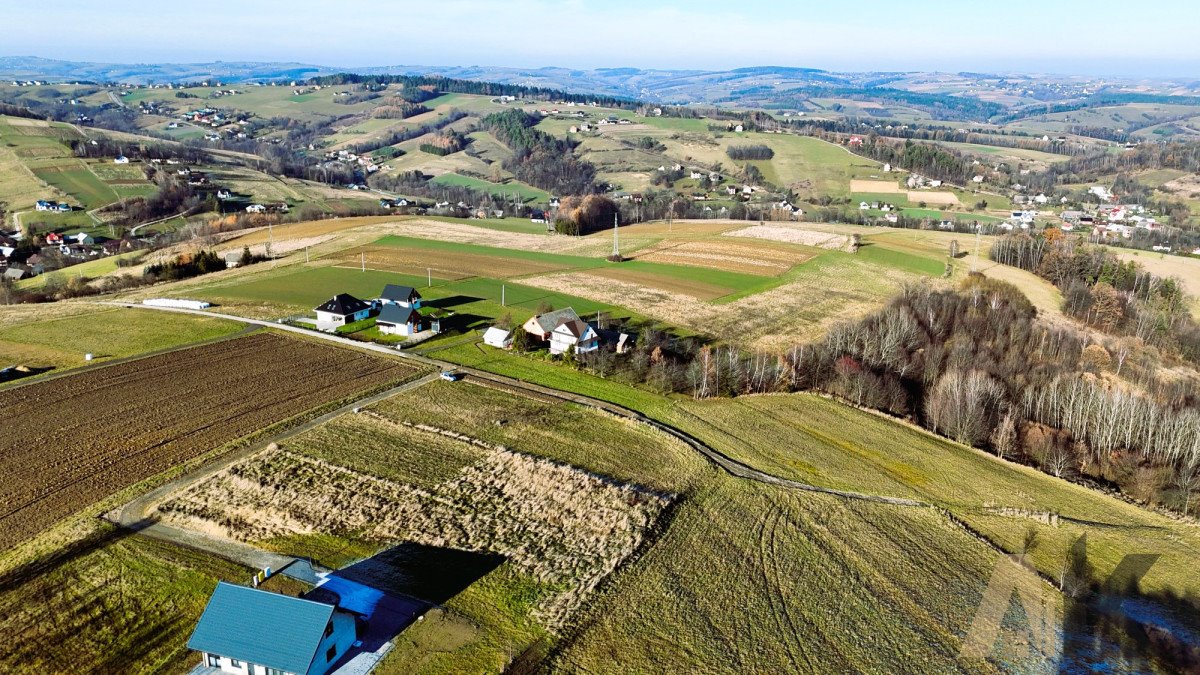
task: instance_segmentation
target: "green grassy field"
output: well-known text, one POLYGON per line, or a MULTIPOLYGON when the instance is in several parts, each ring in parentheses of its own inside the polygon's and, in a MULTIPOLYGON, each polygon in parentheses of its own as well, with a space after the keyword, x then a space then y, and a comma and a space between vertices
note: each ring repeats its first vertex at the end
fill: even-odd
POLYGON ((518 182, 499 184, 476 178, 452 173, 448 173, 437 177, 431 182, 442 185, 465 187, 502 197, 510 197, 514 194, 519 195, 522 201, 547 202, 550 197, 549 193, 518 182))
MULTIPOLYGON (((643 671, 669 664, 672 669, 707 670, 720 663, 739 671, 797 672, 837 664, 839 669, 868 671, 895 667, 931 671, 955 667, 957 651, 997 555, 930 509, 905 510, 795 492, 736 479, 717 471, 685 446, 657 441, 652 432, 562 403, 548 403, 466 383, 436 384, 433 390, 405 393, 375 406, 390 419, 419 421, 436 417, 438 426, 594 471, 617 480, 632 480, 685 496, 651 548, 636 563, 620 570, 576 621, 568 639, 559 645, 550 670, 597 672, 643 671), (844 584, 847 574, 857 582, 844 584)), ((456 625, 444 615, 404 635, 382 672, 428 656, 437 642, 435 628, 446 630, 456 625)), ((476 620, 485 597, 506 610, 511 606, 500 594, 480 597, 489 587, 486 580, 448 603, 453 613, 473 621, 484 634, 499 630, 495 608, 476 620)), ((468 642, 435 657, 420 672, 460 672, 478 663, 479 652, 468 642)), ((422 460, 392 462, 380 470, 408 472, 422 460)))
POLYGON ((126 357, 233 334, 243 328, 237 323, 204 317, 127 309, 97 309, 85 306, 60 312, 65 316, 58 318, 55 312, 44 310, 35 314, 18 314, 16 310, 0 310, 0 364, 45 368, 50 367, 57 371, 85 365, 84 353, 94 354, 94 362, 126 357))
POLYGON ((1200 582, 1188 571, 1200 536, 1191 528, 1154 513, 1026 467, 1008 463, 913 428, 813 395, 773 395, 740 398, 734 401, 686 402, 661 413, 721 451, 773 474, 831 488, 918 499, 946 509, 1007 551, 1019 551, 1029 529, 1036 529, 1041 544, 1032 557, 1042 572, 1054 578, 1062 571, 1067 549, 1081 535, 1087 535, 1089 559, 1101 579, 1107 576, 1125 553, 1151 551, 1162 557, 1142 582, 1144 592, 1169 591, 1192 597, 1200 591, 1200 582), (1060 514, 1063 520, 1055 527, 1032 519, 998 514, 999 507, 1060 514))
POLYGON ((279 271, 168 293, 172 296, 203 299, 218 304, 223 312, 262 318, 276 318, 293 315, 311 315, 314 307, 338 293, 346 292, 366 300, 377 297, 386 283, 416 286, 430 305, 453 311, 457 315, 443 324, 453 333, 483 327, 500 317, 509 315, 521 322, 532 315, 542 302, 557 307, 573 306, 581 315, 601 311, 611 312, 616 316, 629 316, 630 312, 610 305, 506 281, 477 277, 454 281, 435 279, 432 287, 426 285, 427 278, 372 270, 363 271, 347 267, 313 266, 293 266, 279 271))
POLYGON ((119 269, 119 261, 123 259, 127 260, 138 256, 139 252, 131 252, 122 254, 102 257, 62 269, 53 271, 17 282, 17 287, 23 289, 36 289, 41 288, 52 281, 56 283, 64 283, 73 278, 95 278, 113 273, 119 269))
POLYGON ((95 526, 91 535, 32 563, 0 574, 0 632, 22 638, 0 654, 0 670, 7 672, 68 672, 101 674, 119 672, 187 672, 199 659, 185 644, 218 580, 244 584, 252 571, 211 555, 120 532, 110 526, 95 526))
POLYGON ((886 266, 918 274, 933 276, 940 276, 944 270, 944 261, 878 245, 868 245, 860 247, 856 256, 873 263, 886 266))

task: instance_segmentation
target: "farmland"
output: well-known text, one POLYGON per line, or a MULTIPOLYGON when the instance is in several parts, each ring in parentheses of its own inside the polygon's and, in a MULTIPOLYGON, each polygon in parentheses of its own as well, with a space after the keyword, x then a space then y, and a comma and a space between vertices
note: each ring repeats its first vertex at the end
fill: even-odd
POLYGON ((85 365, 84 354, 92 354, 94 363, 152 352, 230 335, 242 329, 240 324, 213 318, 174 314, 152 314, 134 309, 98 309, 94 306, 80 304, 50 311, 46 306, 30 305, 0 309, 0 366, 23 365, 33 368, 51 368, 54 372, 85 365))
POLYGON ((329 402, 412 375, 412 369, 393 362, 305 341, 265 334, 261 334, 92 370, 65 378, 0 391, 0 403, 10 417, 0 434, 0 453, 11 476, 0 493, 0 547, 8 548, 113 492, 165 471, 240 437, 329 402), (47 417, 58 421, 51 427, 43 423, 47 417))
POLYGON ((946 509, 1005 550, 1018 552, 1029 529, 1036 528, 1041 543, 1031 559, 1050 577, 1059 573, 1068 548, 1082 535, 1087 535, 1089 560, 1103 579, 1127 552, 1150 549, 1162 556, 1142 583, 1143 593, 1168 592, 1187 597, 1200 591, 1189 562, 1200 539, 1194 529, 1138 507, 1026 467, 1010 464, 924 432, 814 395, 772 395, 740 398, 732 402, 692 402, 666 410, 663 414, 722 451, 772 473, 825 487, 920 499, 946 509), (1059 525, 1042 524, 1034 518, 1001 514, 1005 507, 1031 514, 1054 512, 1063 518, 1059 525))
MULTIPOLYGON (((442 598, 436 585, 409 571, 404 593, 444 603, 446 612, 429 616, 440 629, 466 624, 464 640, 436 654, 423 653, 422 626, 405 631, 385 668, 399 668, 425 657, 433 659, 441 673, 496 669, 514 654, 560 631, 600 581, 633 552, 674 496, 664 488, 681 485, 675 478, 702 468, 701 460, 681 444, 641 426, 569 404, 522 397, 466 383, 439 383, 380 402, 358 415, 340 418, 300 435, 279 449, 249 459, 165 503, 159 510, 169 522, 221 533, 283 551, 322 551, 326 562, 339 564, 346 552, 355 552, 382 566, 395 559, 392 547, 434 546, 478 556, 504 556, 482 570, 480 578, 442 598), (653 490, 625 480, 632 478, 648 480, 653 490), (584 462, 594 474, 571 465, 584 462), (435 418, 440 427, 425 426, 435 418)), ((431 561, 435 553, 418 551, 405 560, 406 571, 431 561)), ((439 644, 446 635, 431 635, 439 644)))
MULTIPOLYGON (((283 449, 297 455, 284 461, 274 457, 245 467, 245 485, 271 484, 282 475, 271 463, 329 462, 372 476, 431 489, 478 460, 486 452, 405 425, 436 419, 438 428, 591 471, 618 481, 630 481, 683 496, 670 521, 635 565, 622 567, 569 624, 576 627, 559 647, 553 669, 605 672, 650 669, 658 662, 703 669, 717 660, 739 670, 788 671, 807 668, 806 663, 839 663, 850 670, 901 662, 914 668, 940 670, 954 666, 959 645, 997 556, 991 549, 931 511, 852 502, 741 481, 713 470, 699 455, 645 428, 562 403, 522 397, 467 382, 402 393, 373 407, 370 413, 314 430, 283 449), (849 572, 859 581, 850 588, 837 582, 849 572), (870 637, 888 634, 883 644, 870 637)), ((523 583, 514 563, 507 562, 445 603, 448 610, 404 631, 382 672, 393 672, 414 661, 427 662, 429 673, 489 669, 498 654, 550 636, 519 619, 535 608, 511 595, 524 588, 525 597, 546 597, 523 583)), ((266 539, 288 548, 319 540, 329 531, 352 551, 363 530, 324 519, 310 535, 266 539)), ((202 509, 192 494, 173 517, 219 519, 226 510, 210 499, 202 509)), ((238 508, 239 513, 258 513, 254 528, 277 528, 283 521, 269 515, 283 504, 238 508)), ((413 519, 377 518, 385 530, 413 519)), ((292 504, 289 514, 327 513, 292 504)), ((394 507, 380 507, 372 510, 389 515, 394 507)), ((277 530, 252 529, 261 536, 277 530)), ((386 494, 378 483, 372 494, 386 494)))

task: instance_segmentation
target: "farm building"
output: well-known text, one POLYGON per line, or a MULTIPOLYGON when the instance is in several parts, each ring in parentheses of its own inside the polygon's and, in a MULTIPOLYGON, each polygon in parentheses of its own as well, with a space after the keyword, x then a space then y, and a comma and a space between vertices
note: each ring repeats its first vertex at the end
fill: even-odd
POLYGON ((370 313, 370 305, 363 301, 348 294, 343 293, 335 296, 315 309, 318 328, 325 330, 344 325, 367 318, 370 313))
POLYGON ((543 341, 548 341, 552 332, 562 321, 579 321, 579 316, 572 307, 562 309, 535 316, 526 321, 523 327, 529 334, 543 341))
POLYGON ((273 593, 266 591, 219 582, 188 642, 188 648, 203 653, 202 666, 224 673, 236 673, 240 675, 294 674, 299 675, 323 675, 354 643, 357 637, 355 616, 333 605, 273 593))
POLYGON ((483 339, 484 344, 497 348, 504 349, 508 349, 512 347, 513 339, 512 331, 507 330, 494 326, 487 329, 484 334, 483 339))
POLYGON ((385 304, 376 320, 376 325, 382 335, 397 335, 412 336, 422 330, 422 317, 414 308, 397 304, 385 304))
POLYGON ((577 353, 585 353, 597 350, 599 346, 599 337, 595 330, 587 323, 579 319, 561 321, 552 332, 550 339, 550 354, 561 354, 573 350, 577 353))
POLYGON ((407 308, 418 309, 421 307, 421 295, 414 287, 391 284, 386 284, 379 298, 384 305, 396 305, 407 308))

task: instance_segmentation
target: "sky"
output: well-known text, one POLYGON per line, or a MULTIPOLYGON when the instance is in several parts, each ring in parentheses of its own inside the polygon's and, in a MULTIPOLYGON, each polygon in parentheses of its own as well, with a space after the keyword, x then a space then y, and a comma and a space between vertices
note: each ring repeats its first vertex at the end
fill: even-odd
POLYGON ((0 55, 127 63, 233 61, 289 61, 340 67, 396 65, 622 67, 720 70, 756 65, 808 67, 847 71, 942 70, 1200 78, 1200 10, 1193 0, 1144 0, 1135 3, 1104 0, 857 0, 853 2, 668 0, 429 0, 422 2, 390 0, 206 0, 200 3, 135 0, 4 0, 6 22, 0 55), (53 30, 16 28, 52 25, 53 30))

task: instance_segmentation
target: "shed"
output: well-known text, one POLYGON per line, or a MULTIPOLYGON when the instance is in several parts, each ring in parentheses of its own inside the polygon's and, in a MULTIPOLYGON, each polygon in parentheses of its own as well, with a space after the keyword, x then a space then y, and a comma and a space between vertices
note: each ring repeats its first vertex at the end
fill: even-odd
POLYGON ((355 643, 356 636, 355 616, 333 605, 220 582, 217 586, 188 642, 188 648, 203 653, 203 665, 226 672, 243 673, 276 672, 309 675, 323 675, 355 643))
POLYGON ((484 344, 497 348, 504 349, 512 348, 513 338, 512 332, 496 326, 492 326, 487 329, 483 336, 483 340, 484 344))

